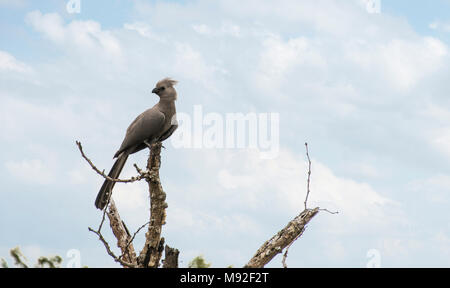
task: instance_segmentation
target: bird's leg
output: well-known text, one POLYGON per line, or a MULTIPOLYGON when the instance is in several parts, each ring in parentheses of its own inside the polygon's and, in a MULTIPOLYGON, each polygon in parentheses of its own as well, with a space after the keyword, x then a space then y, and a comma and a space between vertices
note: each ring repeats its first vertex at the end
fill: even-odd
MULTIPOLYGON (((144 140, 144 144, 146 144, 146 145, 150 150, 151 148, 151 144, 146 140, 144 140)), ((167 149, 162 145, 161 143, 161 147, 165 149, 167 149)))
POLYGON ((146 145, 150 150, 151 148, 151 144, 146 140, 144 140, 144 144, 146 144, 146 145))

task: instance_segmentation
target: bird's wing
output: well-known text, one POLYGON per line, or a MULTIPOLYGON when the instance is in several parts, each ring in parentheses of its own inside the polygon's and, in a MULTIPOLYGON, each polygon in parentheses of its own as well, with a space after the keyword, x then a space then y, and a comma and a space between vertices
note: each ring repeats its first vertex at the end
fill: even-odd
POLYGON ((162 134, 158 140, 159 141, 161 142, 165 140, 170 137, 173 133, 178 127, 178 124, 172 124, 167 131, 166 131, 162 134))
POLYGON ((175 114, 172 118, 171 121, 171 125, 167 131, 166 131, 162 134, 158 140, 162 142, 163 141, 170 137, 173 133, 178 127, 178 122, 175 114))
POLYGON ((161 134, 163 126, 165 121, 165 117, 163 113, 158 110, 158 109, 154 107, 147 110, 140 114, 130 125, 127 129, 125 137, 120 148, 117 152, 115 156, 116 157, 122 152, 130 147, 134 147, 141 144, 146 140, 153 140, 152 138, 156 137, 161 134))

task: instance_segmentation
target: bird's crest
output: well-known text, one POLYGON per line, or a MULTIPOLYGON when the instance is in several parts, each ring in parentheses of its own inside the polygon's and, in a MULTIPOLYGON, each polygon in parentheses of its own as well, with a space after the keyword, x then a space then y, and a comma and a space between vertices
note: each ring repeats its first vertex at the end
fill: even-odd
POLYGON ((173 86, 177 84, 179 82, 175 80, 168 77, 166 78, 165 78, 161 80, 157 83, 156 87, 159 87, 165 84, 165 85, 169 86, 173 86))

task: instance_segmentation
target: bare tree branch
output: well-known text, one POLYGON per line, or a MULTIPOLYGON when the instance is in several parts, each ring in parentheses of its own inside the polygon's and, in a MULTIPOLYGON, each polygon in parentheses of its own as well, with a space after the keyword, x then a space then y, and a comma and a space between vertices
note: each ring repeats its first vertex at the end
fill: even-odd
POLYGON ((304 208, 306 211, 307 207, 307 201, 309 196, 310 190, 310 185, 311 167, 311 161, 309 156, 308 145, 305 141, 306 153, 308 161, 308 169, 307 186, 307 191, 304 203, 304 208))
POLYGON ((247 264, 244 268, 261 268, 263 267, 285 248, 302 235, 305 229, 305 227, 314 216, 319 212, 319 207, 312 209, 307 209, 302 212, 296 217, 288 223, 286 227, 281 230, 269 240, 264 243, 257 251, 255 255, 252 258, 247 264))
MULTIPOLYGON (((95 230, 89 227, 89 230, 97 235, 106 248, 108 254, 117 262, 126 267, 158 267, 164 250, 164 239, 161 235, 162 227, 165 223, 167 203, 165 201, 166 195, 162 188, 159 176, 159 170, 161 163, 160 154, 162 145, 160 142, 151 145, 150 154, 147 164, 147 170, 143 171, 135 163, 134 166, 139 176, 128 179, 115 179, 108 176, 102 171, 99 170, 85 154, 80 141, 75 141, 78 147, 82 156, 89 164, 93 170, 107 180, 116 182, 129 183, 145 179, 149 186, 151 206, 150 211, 150 220, 142 226, 131 236, 121 218, 113 200, 109 197, 106 205, 103 211, 102 219, 97 230, 95 230), (113 253, 108 243, 103 236, 101 230, 107 214, 108 216, 113 233, 117 240, 117 244, 123 253, 118 257, 113 253), (138 257, 137 257, 132 243, 137 234, 147 225, 149 225, 144 246, 138 257)), ((174 262, 173 256, 176 250, 167 246, 171 250, 165 253, 171 266, 174 262)), ((176 263, 178 263, 178 254, 176 254, 176 263)))
POLYGON ((148 161, 146 171, 141 170, 135 163, 134 166, 139 176, 128 179, 115 179, 108 176, 102 171, 99 170, 85 154, 79 141, 75 141, 78 147, 82 156, 89 164, 93 170, 107 180, 116 182, 129 183, 145 179, 149 186, 151 206, 150 211, 150 220, 142 226, 131 236, 120 216, 114 202, 109 198, 102 215, 102 219, 97 230, 95 230, 89 227, 89 230, 97 235, 106 248, 107 252, 115 261, 120 263, 123 267, 158 267, 161 259, 164 248, 164 238, 161 237, 162 226, 165 222, 167 204, 165 201, 166 195, 162 188, 159 177, 159 169, 161 164, 160 155, 162 144, 158 143, 152 144, 148 161), (117 244, 123 253, 118 257, 111 250, 109 244, 102 235, 101 230, 107 214, 110 221, 110 225, 117 240, 117 244), (132 243, 135 237, 146 225, 150 225, 146 234, 146 242, 139 256, 137 258, 132 243))
POLYGON ((165 245, 165 258, 163 261, 163 268, 178 268, 178 264, 179 250, 168 246, 169 245, 165 245))
POLYGON ((329 210, 325 208, 322 208, 318 210, 321 211, 327 212, 331 214, 339 214, 339 212, 337 211, 329 211, 329 210))
POLYGON ((318 207, 311 209, 307 209, 307 203, 310 191, 311 162, 308 149, 308 144, 305 142, 306 154, 308 161, 307 193, 304 202, 304 209, 300 214, 287 224, 287 226, 281 230, 269 240, 262 245, 245 267, 254 268, 262 268, 269 262, 279 253, 281 253, 283 249, 286 249, 282 259, 282 263, 283 267, 287 268, 286 260, 290 246, 299 238, 302 236, 307 224, 319 211, 326 211, 335 215, 338 212, 331 212, 326 209, 321 209, 318 207))
POLYGON ((290 247, 302 234, 303 233, 299 234, 298 234, 296 238, 285 248, 285 253, 283 254, 282 263, 283 267, 286 268, 287 268, 286 260, 288 255, 288 252, 290 247))
POLYGON ((111 198, 109 206, 109 210, 107 214, 110 221, 110 226, 117 240, 117 245, 121 250, 122 253, 119 259, 123 259, 127 262, 136 266, 137 264, 137 259, 135 251, 133 246, 131 243, 131 237, 128 232, 122 220, 121 219, 117 209, 113 200, 111 198))
MULTIPOLYGON (((150 198, 150 221, 143 225, 131 236, 122 220, 113 201, 110 198, 103 212, 102 220, 97 231, 89 227, 89 231, 93 232, 98 236, 100 241, 104 244, 108 254, 117 262, 126 267, 150 267, 155 268, 159 267, 163 251, 165 250, 165 258, 163 261, 163 267, 166 268, 178 267, 178 260, 179 250, 164 245, 165 239, 161 237, 162 227, 165 223, 167 203, 165 202, 166 195, 162 188, 159 176, 159 169, 161 165, 161 158, 160 156, 162 144, 159 142, 151 145, 150 154, 147 163, 147 170, 143 171, 135 163, 134 166, 139 176, 128 179, 113 179, 98 169, 84 153, 80 142, 76 141, 77 145, 83 158, 90 164, 91 168, 104 178, 111 181, 129 183, 145 179, 149 186, 150 198), (108 243, 100 232, 105 219, 106 214, 110 221, 110 225, 118 242, 117 245, 122 250, 122 254, 118 257, 113 253, 108 243), (147 224, 148 230, 145 237, 145 245, 137 258, 132 243, 135 237, 147 224)), ((286 249, 282 259, 283 267, 287 267, 286 260, 290 246, 302 235, 305 230, 306 226, 315 215, 320 211, 325 211, 335 215, 339 212, 331 212, 326 209, 322 209, 318 207, 311 209, 306 208, 310 190, 311 162, 308 149, 308 144, 305 143, 308 167, 307 191, 304 203, 304 210, 275 235, 261 246, 250 260, 245 267, 254 268, 263 267, 277 255, 286 249)))
MULTIPOLYGON (((115 204, 110 195, 108 199, 102 214, 102 219, 97 230, 88 227, 89 231, 93 232, 98 236, 100 241, 104 244, 108 254, 117 262, 126 267, 138 267, 136 254, 133 247, 132 242, 137 233, 141 230, 141 228, 131 237, 124 223, 121 219, 115 204), (118 258, 111 250, 109 244, 102 235, 101 230, 106 217, 107 214, 110 221, 110 226, 117 240, 117 246, 121 249, 122 253, 118 258)), ((104 178, 116 182, 129 183, 141 180, 146 176, 146 173, 141 171, 135 163, 134 165, 140 174, 140 176, 125 180, 111 178, 104 173, 104 171, 100 171, 85 154, 82 148, 81 142, 75 141, 80 151, 83 158, 90 164, 91 168, 104 178)))
MULTIPOLYGON (((306 141, 305 143, 306 155, 308 160, 308 164, 307 181, 307 191, 304 203, 304 209, 307 210, 307 203, 310 192, 310 187, 311 167, 311 161, 309 155, 308 147, 308 143, 306 141)), ((284 268, 288 268, 287 267, 286 261, 288 253, 290 246, 303 234, 300 234, 286 247, 285 252, 282 259, 282 264, 284 268)), ((319 211, 321 210, 320 208, 319 211)))
POLYGON ((133 268, 137 267, 136 255, 133 247, 133 251, 129 246, 129 242, 124 248, 123 243, 122 245, 124 236, 128 239, 129 236, 125 226, 119 215, 115 205, 114 201, 111 202, 111 194, 108 199, 102 214, 102 219, 97 230, 95 230, 88 226, 88 230, 96 234, 104 245, 108 253, 115 261, 119 263, 124 267, 133 268), (116 238, 118 241, 118 247, 122 249, 122 254, 119 258, 113 253, 108 243, 103 236, 101 232, 102 227, 106 217, 105 217, 107 213, 110 220, 110 225, 116 238), (125 261, 121 258, 125 255, 127 256, 125 261), (107 208, 109 207, 110 211, 108 213, 107 208))
POLYGON ((166 195, 162 188, 159 176, 159 170, 161 163, 160 153, 162 144, 160 142, 152 144, 150 151, 150 156, 147 163, 148 174, 145 178, 149 186, 151 206, 150 209, 150 221, 146 237, 145 245, 140 253, 138 261, 141 266, 157 268, 161 259, 163 248, 163 242, 161 237, 162 227, 165 223, 167 203, 165 202, 166 198, 166 195))
POLYGON ((143 172, 138 168, 136 164, 134 164, 135 167, 138 171, 140 175, 136 177, 132 177, 129 179, 120 179, 112 178, 105 174, 104 170, 102 171, 99 170, 85 154, 82 147, 81 142, 77 141, 76 142, 76 143, 80 151, 82 156, 89 164, 94 171, 95 171, 104 178, 108 180, 113 182, 128 183, 136 182, 141 180, 147 176, 145 172, 143 172))
MULTIPOLYGON (((128 241, 127 245, 125 247, 125 251, 128 247, 128 246, 132 245, 133 242, 137 234, 146 226, 151 222, 148 222, 144 224, 140 227, 138 229, 128 241)), ((122 258, 123 257, 123 253, 122 255, 118 258, 122 258)))
POLYGON ((137 268, 137 266, 131 263, 125 262, 127 261, 122 260, 113 253, 108 243, 100 232, 88 227, 89 231, 90 231, 96 234, 99 238, 99 239, 104 245, 106 249, 108 254, 117 262, 121 264, 123 266, 131 268, 137 268))

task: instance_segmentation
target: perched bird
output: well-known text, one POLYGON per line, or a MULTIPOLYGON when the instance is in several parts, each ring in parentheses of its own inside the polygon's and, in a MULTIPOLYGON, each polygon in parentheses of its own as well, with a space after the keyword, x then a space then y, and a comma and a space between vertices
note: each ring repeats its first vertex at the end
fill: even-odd
MULTIPOLYGON (((129 155, 144 149, 154 143, 163 141, 172 135, 178 126, 176 118, 176 112, 175 101, 177 98, 177 93, 173 86, 178 82, 169 78, 165 78, 158 82, 152 92, 159 96, 160 100, 156 105, 140 114, 130 125, 127 129, 125 137, 118 151, 115 153, 114 158, 117 158, 108 175, 108 176, 117 180, 126 162, 129 155)), ((107 203, 115 183, 106 179, 99 191, 94 205, 99 209, 103 209, 107 203)))

